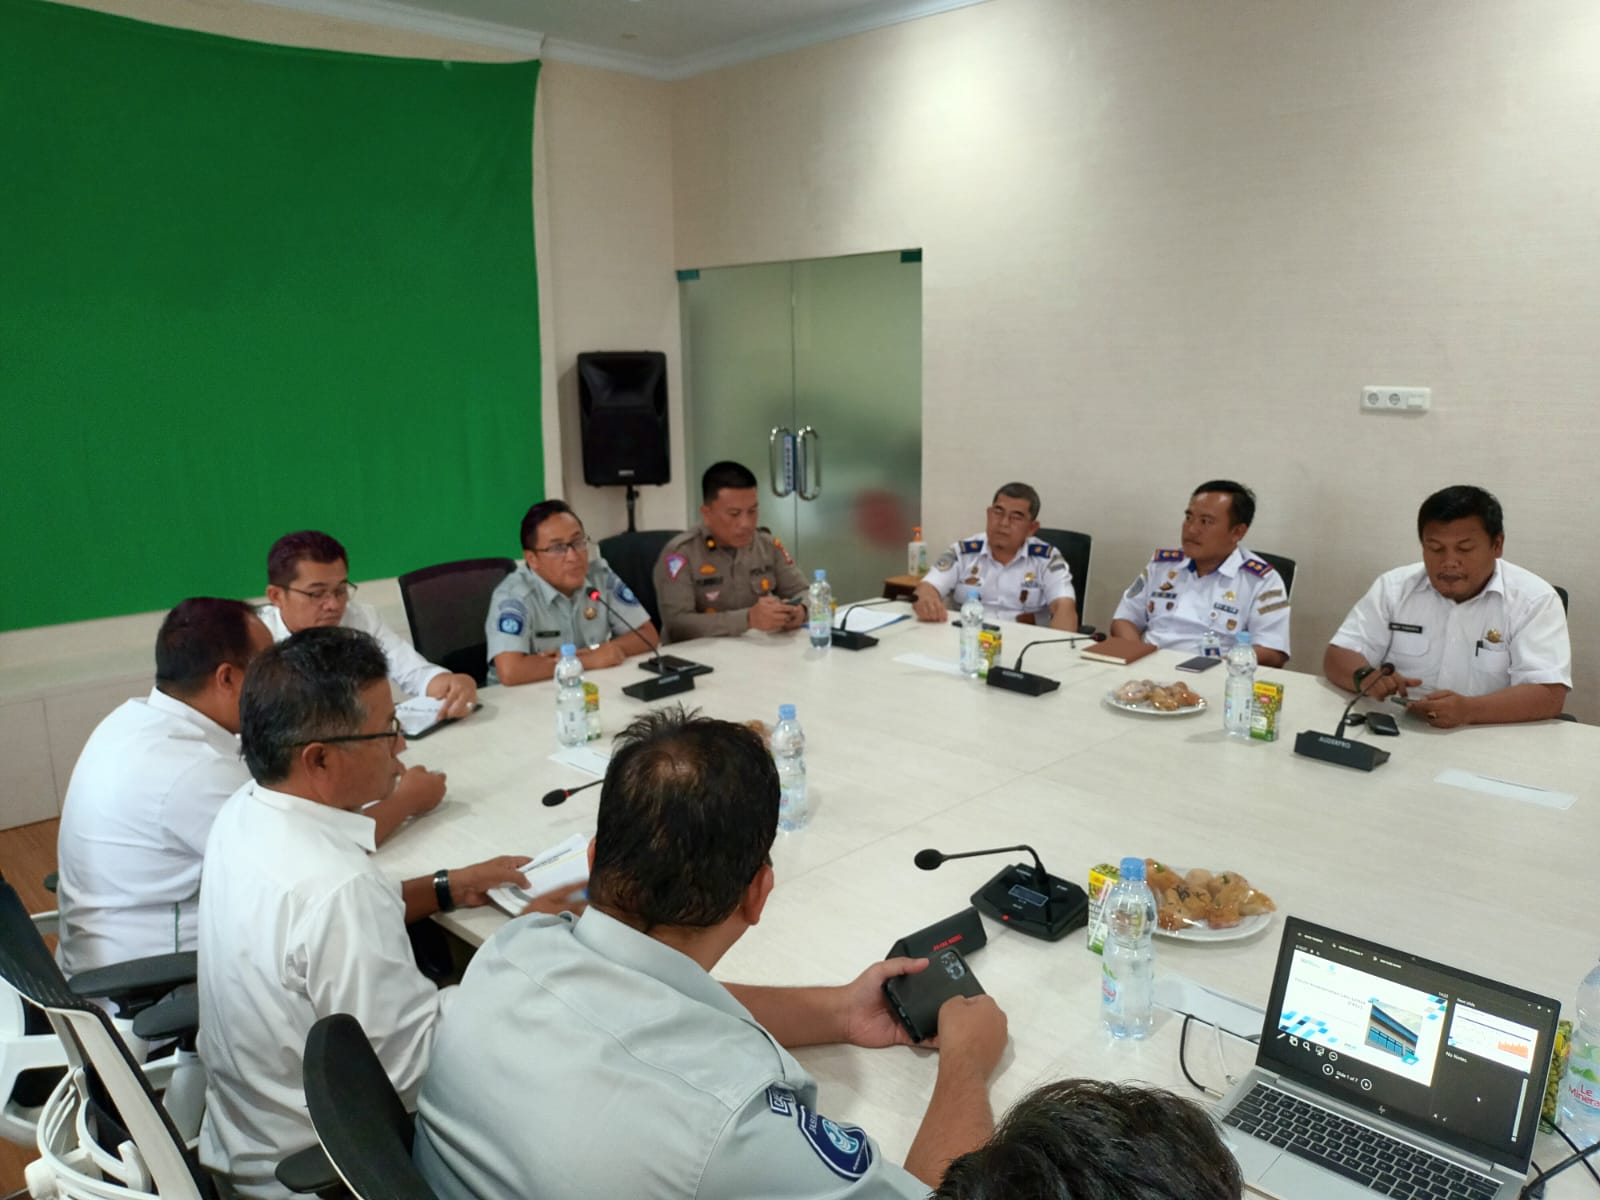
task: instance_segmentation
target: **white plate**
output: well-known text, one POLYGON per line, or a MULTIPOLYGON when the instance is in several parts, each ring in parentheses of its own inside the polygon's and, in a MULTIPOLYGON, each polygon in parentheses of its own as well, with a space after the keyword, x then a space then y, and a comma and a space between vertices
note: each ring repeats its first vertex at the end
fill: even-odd
POLYGON ((1243 916, 1237 926, 1216 930, 1204 925, 1193 925, 1181 930, 1171 931, 1159 928, 1155 930, 1155 936, 1177 940, 1200 942, 1227 942, 1252 937, 1271 924, 1275 914, 1270 912, 1243 916))
POLYGON ((1205 711, 1208 706, 1204 698, 1200 698, 1198 705, 1170 710, 1157 709, 1145 702, 1130 702, 1119 699, 1114 690, 1106 693, 1104 699, 1109 706, 1124 711, 1162 717, 1177 717, 1195 715, 1205 711))

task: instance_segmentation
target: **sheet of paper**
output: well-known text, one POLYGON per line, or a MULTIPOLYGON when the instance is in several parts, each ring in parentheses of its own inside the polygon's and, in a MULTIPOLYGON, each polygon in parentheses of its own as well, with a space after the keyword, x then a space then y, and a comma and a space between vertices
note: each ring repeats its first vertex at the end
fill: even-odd
POLYGON ((879 629, 908 619, 909 614, 903 610, 892 608, 860 608, 853 610, 841 610, 840 618, 835 621, 835 628, 844 628, 854 632, 869 633, 879 629), (848 613, 848 624, 843 618, 848 613))
POLYGON ((609 753, 599 748, 603 743, 590 743, 583 746, 564 748, 549 756, 551 761, 570 766, 597 777, 604 777, 609 763, 609 753))
POLYGON ((1448 769, 1435 776, 1434 782, 1509 799, 1562 810, 1569 809, 1577 799, 1575 795, 1459 769, 1448 769))
POLYGON ((413 737, 437 722, 443 702, 438 699, 424 696, 407 699, 396 706, 396 715, 400 722, 403 732, 408 736, 413 737))
POLYGON ((941 672, 961 678, 961 673, 958 662, 954 660, 944 660, 921 654, 913 653, 909 653, 896 656, 894 661, 921 668, 941 672))
POLYGON ((518 915, 532 899, 564 887, 576 888, 588 878, 587 848, 592 835, 585 833, 578 833, 536 855, 522 869, 527 886, 507 886, 491 889, 489 896, 492 902, 510 915, 518 915))

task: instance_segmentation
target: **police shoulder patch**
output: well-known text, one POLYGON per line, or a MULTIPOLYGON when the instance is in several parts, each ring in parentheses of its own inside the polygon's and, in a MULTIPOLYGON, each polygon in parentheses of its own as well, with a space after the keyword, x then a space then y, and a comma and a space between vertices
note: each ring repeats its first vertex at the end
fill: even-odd
POLYGON ((1262 578, 1266 577, 1273 569, 1271 565, 1259 559, 1251 558, 1241 563, 1241 569, 1262 578))
POLYGON ((614 578, 613 593, 620 604, 631 606, 638 606, 639 602, 635 595, 624 581, 619 578, 614 578))
POLYGON ((669 580, 675 580, 687 563, 686 557, 679 554, 670 554, 664 559, 669 580))
POLYGON ((934 563, 934 569, 941 571, 947 570, 954 566, 957 560, 957 555, 953 552, 946 552, 934 563))
POLYGON ((982 538, 976 538, 972 539, 967 539, 960 542, 961 550, 964 553, 978 553, 982 551, 984 547, 984 542, 982 538))
POLYGON ((512 636, 521 635, 526 627, 526 613, 522 606, 514 601, 509 601, 503 604, 497 616, 497 628, 499 632, 512 636))
POLYGON ((1186 556, 1181 549, 1158 549, 1153 557, 1153 561, 1160 562, 1182 562, 1186 556))
POLYGON ((800 1132, 826 1166, 841 1178, 852 1181, 860 1179, 867 1173, 872 1161, 871 1144, 863 1129, 839 1124, 802 1106, 798 1106, 797 1121, 800 1132))

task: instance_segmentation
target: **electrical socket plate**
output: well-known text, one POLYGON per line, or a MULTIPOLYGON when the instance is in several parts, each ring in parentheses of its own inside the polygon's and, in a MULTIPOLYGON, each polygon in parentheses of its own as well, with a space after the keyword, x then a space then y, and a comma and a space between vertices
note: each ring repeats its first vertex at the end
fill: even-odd
POLYGON ((1360 406, 1363 411, 1370 412, 1418 413, 1428 411, 1431 406, 1431 389, 1423 387, 1407 387, 1388 385, 1367 385, 1361 391, 1360 406))

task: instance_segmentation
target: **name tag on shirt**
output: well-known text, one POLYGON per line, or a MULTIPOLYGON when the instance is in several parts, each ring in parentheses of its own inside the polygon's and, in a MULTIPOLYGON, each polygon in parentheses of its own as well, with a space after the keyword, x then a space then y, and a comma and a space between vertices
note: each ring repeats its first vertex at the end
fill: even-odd
POLYGON ((1401 632, 1417 634, 1422 634, 1424 631, 1424 627, 1420 625, 1395 622, 1391 621, 1388 626, 1389 630, 1393 632, 1401 632))

